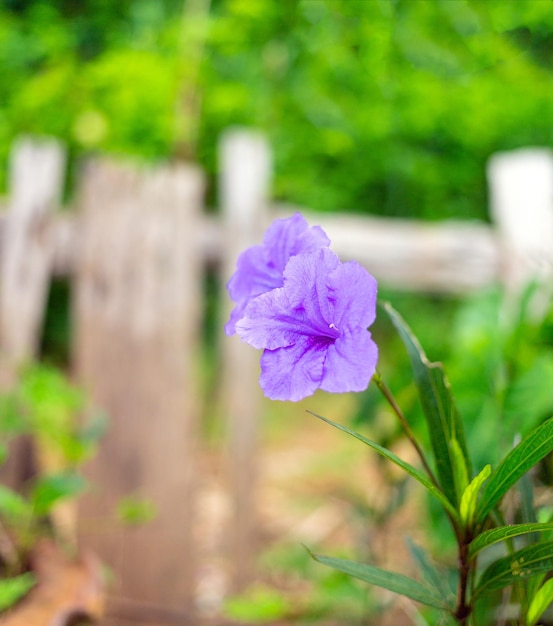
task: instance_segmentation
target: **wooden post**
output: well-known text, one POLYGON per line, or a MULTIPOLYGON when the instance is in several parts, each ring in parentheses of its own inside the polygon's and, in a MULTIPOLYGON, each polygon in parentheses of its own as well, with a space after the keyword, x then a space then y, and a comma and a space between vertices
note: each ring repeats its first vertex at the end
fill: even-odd
POLYGON ((24 138, 15 144, 12 154, 10 178, 10 202, 3 235, 1 273, 0 308, 0 346, 4 357, 10 361, 10 365, 16 366, 36 356, 40 339, 40 334, 51 271, 53 252, 47 227, 47 217, 59 204, 63 183, 65 167, 65 153, 59 142, 52 140, 38 142, 24 138))
MULTIPOLYGON (((47 218, 59 204, 65 172, 65 152, 60 143, 54 140, 39 142, 24 137, 15 144, 11 154, 10 189, 10 201, 4 224, 1 252, 0 277, 0 390, 9 389, 15 382, 18 368, 37 355, 52 266, 53 250, 47 218)), ((26 438, 19 438, 12 442, 7 463, 1 469, 1 481, 15 488, 26 480, 32 470, 30 441, 26 438)))
MULTIPOLYGON (((255 551, 256 505, 255 493, 257 466, 256 459, 260 393, 257 381, 259 373, 259 353, 235 337, 224 337, 222 354, 223 362, 223 407, 228 423, 229 471, 232 498, 233 516, 229 531, 231 561, 233 566, 232 583, 236 590, 252 580, 255 551)), ((261 243, 263 230, 266 220, 271 161, 268 145, 261 135, 237 130, 223 136, 220 147, 220 183, 223 226, 223 275, 227 281, 235 270, 237 257, 246 247, 261 243)), ((225 322, 232 307, 226 290, 222 297, 227 304, 225 322)))
POLYGON ((198 170, 188 166, 144 171, 97 161, 85 173, 82 193, 81 238, 75 290, 75 361, 79 379, 94 402, 108 413, 109 427, 98 453, 87 468, 92 489, 79 505, 79 532, 82 544, 95 550, 114 573, 115 583, 109 603, 107 624, 123 626, 138 618, 145 624, 186 623, 193 610, 194 581, 193 494, 196 466, 197 421, 199 396, 194 367, 201 330, 202 279, 197 230, 202 203, 203 179, 198 170), (150 504, 155 516, 152 521, 134 527, 122 524, 116 513, 123 499, 130 497, 150 504))
POLYGON ((510 289, 516 293, 531 279, 537 279, 545 285, 551 282, 553 274, 553 154, 547 149, 531 148, 496 154, 490 159, 487 170, 490 192, 490 212, 500 234, 503 245, 503 265, 504 279, 510 289))

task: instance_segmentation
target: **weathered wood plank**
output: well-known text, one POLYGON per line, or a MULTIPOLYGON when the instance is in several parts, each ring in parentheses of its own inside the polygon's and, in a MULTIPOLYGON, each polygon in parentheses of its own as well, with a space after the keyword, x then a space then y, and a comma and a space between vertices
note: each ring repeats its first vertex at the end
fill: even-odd
MULTIPOLYGON (((11 154, 9 183, 10 189, 10 200, 7 213, 3 217, 2 245, 0 249, 0 390, 7 390, 15 383, 18 369, 37 355, 53 262, 53 249, 49 217, 59 204, 65 175, 65 151, 59 142, 52 140, 40 142, 23 137, 14 146, 11 154)), ((4 484, 14 487, 20 487, 33 471, 32 448, 29 438, 21 437, 11 441, 8 460, 0 469, 0 478, 4 484)))
MULTIPOLYGON (((235 336, 230 341, 226 336, 221 349, 223 378, 222 386, 223 409, 228 425, 228 461, 233 515, 229 531, 231 563, 233 568, 232 583, 236 590, 252 580, 254 563, 257 513, 256 502, 257 447, 260 391, 257 384, 259 355, 235 336)), ((220 182, 224 245, 221 249, 222 255, 222 274, 227 281, 234 272, 238 255, 246 248, 260 242, 266 220, 270 171, 270 156, 268 146, 262 136, 236 130, 223 136, 220 148, 220 182)), ((230 302, 225 298, 225 322, 230 311, 230 302)))
POLYGON ((356 216, 349 214, 321 214, 280 204, 275 214, 282 217, 290 215, 296 210, 301 210, 311 224, 321 224, 332 241, 332 248, 343 260, 356 260, 367 268, 384 285, 403 290, 460 294, 483 288, 499 280, 501 263, 499 240, 492 227, 485 224, 457 221, 445 221, 433 224, 413 220, 356 216))
POLYGON ((491 158, 487 170, 490 189, 490 212, 501 243, 501 270, 503 282, 507 283, 511 289, 518 291, 529 279, 538 279, 545 285, 550 284, 553 273, 553 154, 550 150, 542 148, 529 148, 504 153, 498 153, 491 158))
POLYGON ((53 247, 51 242, 48 217, 58 206, 62 190, 65 171, 65 152, 60 143, 53 140, 38 143, 34 140, 24 138, 15 144, 12 154, 10 178, 10 201, 8 211, 4 218, 0 270, 0 347, 4 356, 15 367, 36 356, 53 260, 53 247))
MULTIPOLYGON (((323 225, 333 242, 332 248, 345 259, 355 259, 371 270, 383 284, 402 290, 453 293, 462 294, 486 287, 504 277, 505 251, 498 232, 487 224, 458 221, 445 221, 433 224, 423 223, 413 220, 381 218, 340 213, 332 215, 317 213, 287 205, 279 205, 267 211, 263 223, 263 229, 275 218, 288 216, 300 209, 311 223, 323 225)), ((77 262, 80 234, 77 220, 71 214, 55 216, 49 229, 54 250, 53 273, 59 276, 71 274, 77 262)), ((198 246, 202 259, 208 263, 220 263, 227 236, 226 228, 216 216, 204 215, 198 233, 198 246)), ((0 242, 2 238, 3 223, 0 215, 0 242)))
POLYGON ((198 397, 194 366, 201 329, 201 281, 200 258, 197 249, 198 218, 202 204, 203 182, 199 171, 190 167, 144 171, 97 161, 85 174, 81 198, 81 238, 75 288, 75 363, 79 379, 94 401, 110 415, 110 428, 87 472, 94 488, 79 506, 79 527, 82 544, 95 550, 115 572, 116 584, 110 606, 113 613, 122 606, 139 616, 143 608, 186 618, 192 609, 194 581, 193 500, 196 460, 198 397), (151 502, 157 513, 153 521, 134 528, 121 525, 115 512, 122 498, 130 496, 151 502))

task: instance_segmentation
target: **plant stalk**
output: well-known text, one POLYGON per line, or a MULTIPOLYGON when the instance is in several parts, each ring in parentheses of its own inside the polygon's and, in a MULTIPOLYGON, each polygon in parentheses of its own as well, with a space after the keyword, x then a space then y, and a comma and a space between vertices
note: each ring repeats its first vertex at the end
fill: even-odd
POLYGON ((467 601, 467 597, 468 585, 471 568, 469 557, 469 548, 471 537, 466 537, 459 543, 459 582, 457 607, 455 616, 461 626, 467 626, 470 615, 472 611, 472 606, 467 601))
POLYGON ((439 487, 438 483, 424 455, 423 451, 415 437, 415 436, 410 426, 401 409, 397 403, 390 390, 387 386, 379 372, 375 372, 373 376, 373 380, 396 415, 399 420, 404 433, 414 448, 423 466, 429 477, 435 486, 439 487))

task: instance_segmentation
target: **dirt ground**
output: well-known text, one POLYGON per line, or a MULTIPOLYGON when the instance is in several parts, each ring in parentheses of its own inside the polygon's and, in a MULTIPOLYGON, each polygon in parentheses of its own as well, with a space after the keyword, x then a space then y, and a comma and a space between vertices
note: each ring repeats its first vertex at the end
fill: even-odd
MULTIPOLYGON (((409 626, 421 623, 414 603, 339 574, 313 560, 305 548, 317 553, 371 563, 387 569, 416 576, 404 538, 423 543, 425 505, 421 489, 393 466, 360 442, 305 412, 306 408, 346 424, 353 411, 352 398, 347 396, 333 398, 323 395, 298 404, 267 403, 260 429, 255 475, 252 479, 255 507, 255 531, 251 541, 256 547, 256 556, 248 582, 236 593, 233 574, 241 564, 233 563, 231 556, 233 514, 222 435, 209 438, 201 454, 195 524, 198 570, 196 593, 197 616, 189 620, 167 614, 163 618, 147 619, 131 606, 127 607, 130 618, 110 611, 100 623, 104 626, 164 626, 170 624, 185 626, 233 626, 240 624, 343 626, 409 626)), ((46 545, 39 558, 44 567, 65 581, 59 604, 68 612, 76 600, 96 614, 102 610, 100 565, 92 563, 71 564, 66 569, 63 555, 46 545)), ((358 429, 376 440, 392 416, 382 415, 358 429)), ((0 616, 0 623, 12 626, 46 626, 39 609, 38 617, 8 623, 0 616)), ((415 463, 414 452, 400 439, 393 449, 403 459, 415 463)), ((41 587, 43 610, 56 599, 47 585, 41 587)))
MULTIPOLYGON (((262 622, 276 626, 308 623, 310 596, 317 593, 322 565, 313 562, 307 573, 303 565, 296 570, 282 562, 284 551, 303 564, 304 545, 317 552, 362 560, 406 574, 412 574, 413 567, 405 541, 407 536, 416 541, 422 540, 422 493, 411 480, 405 482, 402 474, 363 444, 306 413, 302 406, 287 407, 282 426, 274 430, 274 416, 261 437, 261 445, 257 461, 259 469, 256 481, 259 556, 250 587, 275 590, 290 600, 290 610, 283 620, 262 622)), ((197 600, 199 610, 206 623, 215 626, 235 623, 224 617, 225 598, 232 587, 231 567, 224 557, 229 538, 227 533, 232 515, 231 501, 224 485, 224 464, 219 454, 206 452, 199 506, 198 540, 201 547, 201 564, 197 600)), ((412 602, 385 591, 372 588, 372 604, 381 605, 378 617, 360 617, 356 624, 380 626, 409 626, 417 623, 417 610, 412 602)), ((353 621, 342 621, 329 611, 328 620, 322 615, 313 622, 320 626, 345 626, 353 621)), ((405 460, 416 462, 410 448, 400 441, 395 450, 405 460)), ((337 405, 328 416, 339 421, 341 412, 347 416, 350 408, 337 405)), ((370 589, 361 582, 358 594, 370 589)), ((255 604, 255 594, 248 597, 255 604)))

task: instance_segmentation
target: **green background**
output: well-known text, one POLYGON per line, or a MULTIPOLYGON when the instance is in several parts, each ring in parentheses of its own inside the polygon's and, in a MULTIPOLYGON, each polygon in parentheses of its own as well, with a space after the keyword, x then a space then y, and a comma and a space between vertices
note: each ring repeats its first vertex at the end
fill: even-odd
POLYGON ((275 151, 275 198, 316 209, 438 219, 451 217, 487 219, 485 163, 493 152, 531 145, 550 146, 553 140, 553 3, 548 0, 192 0, 58 0, 2 0, 0 14, 0 187, 6 188, 5 165, 11 141, 20 133, 49 134, 65 139, 74 158, 92 152, 138 155, 151 160, 181 157, 197 160, 211 176, 210 201, 215 202, 216 141, 229 126, 244 125, 265 131, 275 151))

